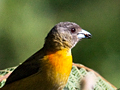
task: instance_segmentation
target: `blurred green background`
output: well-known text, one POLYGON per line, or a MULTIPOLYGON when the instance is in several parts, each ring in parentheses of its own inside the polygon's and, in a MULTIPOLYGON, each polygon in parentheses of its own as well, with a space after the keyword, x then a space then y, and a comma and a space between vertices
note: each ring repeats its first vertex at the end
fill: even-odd
POLYGON ((43 46, 44 40, 44 39, 51 28, 56 24, 62 21, 70 21, 75 22, 81 26, 84 29, 92 33, 92 39, 89 39, 83 40, 77 44, 75 48, 72 49, 73 56, 74 60, 74 62, 83 64, 88 67, 93 69, 99 73, 105 78, 117 87, 120 87, 120 38, 119 40, 120 32, 120 0, 66 0, 0 0, 0 69, 2 69, 10 67, 15 66, 24 61, 30 56, 37 51, 43 46))

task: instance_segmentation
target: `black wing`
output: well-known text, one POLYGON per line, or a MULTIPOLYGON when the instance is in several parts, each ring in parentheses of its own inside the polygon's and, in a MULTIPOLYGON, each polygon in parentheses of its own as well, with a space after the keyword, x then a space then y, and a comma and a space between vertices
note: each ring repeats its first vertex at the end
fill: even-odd
POLYGON ((40 60, 44 55, 41 53, 39 52, 42 50, 39 51, 33 55, 24 62, 14 70, 10 76, 8 78, 5 84, 8 84, 21 79, 25 78, 38 72, 38 70, 40 70, 41 65, 40 64, 40 60))

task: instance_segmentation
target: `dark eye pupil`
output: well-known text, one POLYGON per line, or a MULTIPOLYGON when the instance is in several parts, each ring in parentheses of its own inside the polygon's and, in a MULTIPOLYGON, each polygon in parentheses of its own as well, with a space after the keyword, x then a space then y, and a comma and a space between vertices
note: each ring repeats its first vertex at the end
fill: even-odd
POLYGON ((76 31, 75 28, 72 28, 71 31, 73 33, 76 31))

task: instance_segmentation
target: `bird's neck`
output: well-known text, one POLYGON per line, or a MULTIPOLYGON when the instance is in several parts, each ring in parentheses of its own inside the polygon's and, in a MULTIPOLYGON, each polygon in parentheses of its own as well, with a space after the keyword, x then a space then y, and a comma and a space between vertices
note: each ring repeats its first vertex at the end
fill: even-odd
POLYGON ((57 40, 52 39, 50 40, 45 41, 44 48, 48 50, 46 51, 53 51, 66 50, 66 51, 71 50, 72 46, 73 45, 71 45, 66 41, 64 41, 56 39, 57 40))

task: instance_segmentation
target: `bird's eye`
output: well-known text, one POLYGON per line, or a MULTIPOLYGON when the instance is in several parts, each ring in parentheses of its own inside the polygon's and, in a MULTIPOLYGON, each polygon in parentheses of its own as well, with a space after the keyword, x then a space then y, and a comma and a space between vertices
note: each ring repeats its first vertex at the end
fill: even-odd
POLYGON ((77 30, 75 28, 71 28, 71 32, 73 33, 77 30))

